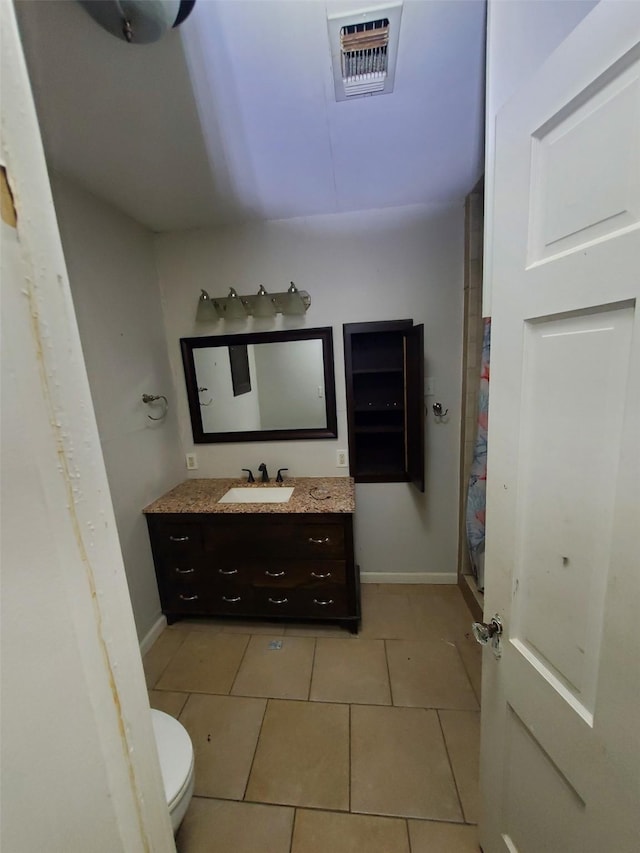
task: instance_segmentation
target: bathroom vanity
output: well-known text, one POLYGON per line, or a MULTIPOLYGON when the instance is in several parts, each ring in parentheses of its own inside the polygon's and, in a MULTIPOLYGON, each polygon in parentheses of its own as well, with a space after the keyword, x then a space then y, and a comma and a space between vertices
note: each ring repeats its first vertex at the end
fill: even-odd
MULTIPOLYGON (((253 619, 320 620, 340 623, 356 634, 360 619, 359 569, 355 564, 353 538, 354 487, 352 478, 289 478, 281 488, 294 488, 287 502, 260 503, 261 483, 249 484, 233 479, 195 479, 184 482, 144 509, 149 531, 163 613, 170 623, 184 616, 226 616, 253 619), (219 502, 233 488, 256 500, 230 503, 219 502)), ((273 497, 273 485, 263 495, 273 497)))

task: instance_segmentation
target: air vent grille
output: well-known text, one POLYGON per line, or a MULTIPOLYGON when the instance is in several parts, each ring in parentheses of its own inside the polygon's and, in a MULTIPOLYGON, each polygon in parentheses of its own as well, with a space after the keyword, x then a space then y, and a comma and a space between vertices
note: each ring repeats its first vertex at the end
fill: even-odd
POLYGON ((342 100, 369 95, 386 93, 393 90, 394 77, 401 9, 401 4, 385 9, 378 8, 345 16, 329 17, 329 32, 331 41, 336 99, 342 100))
POLYGON ((387 74, 389 31, 389 18, 383 18, 375 21, 342 27, 340 33, 342 77, 347 97, 367 91, 382 91, 387 74))

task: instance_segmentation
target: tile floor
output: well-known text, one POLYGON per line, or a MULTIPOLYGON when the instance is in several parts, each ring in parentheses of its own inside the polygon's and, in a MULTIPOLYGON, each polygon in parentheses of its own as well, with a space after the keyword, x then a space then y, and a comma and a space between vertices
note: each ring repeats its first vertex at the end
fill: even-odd
POLYGON ((479 714, 481 648, 469 637, 471 616, 456 586, 368 585, 362 587, 363 622, 359 636, 333 626, 227 622, 222 620, 182 621, 166 629, 143 660, 152 706, 178 717, 192 736, 196 761, 194 798, 175 841, 181 853, 477 853, 479 714), (271 640, 282 640, 281 649, 270 649, 271 640))

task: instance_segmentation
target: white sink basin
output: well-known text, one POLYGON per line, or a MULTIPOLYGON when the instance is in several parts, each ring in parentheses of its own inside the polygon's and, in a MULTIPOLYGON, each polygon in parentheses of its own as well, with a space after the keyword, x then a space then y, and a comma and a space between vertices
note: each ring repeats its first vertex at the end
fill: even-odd
POLYGON ((246 487, 236 487, 228 490, 218 503, 283 503, 288 502, 294 490, 293 487, 256 487, 252 488, 246 487))

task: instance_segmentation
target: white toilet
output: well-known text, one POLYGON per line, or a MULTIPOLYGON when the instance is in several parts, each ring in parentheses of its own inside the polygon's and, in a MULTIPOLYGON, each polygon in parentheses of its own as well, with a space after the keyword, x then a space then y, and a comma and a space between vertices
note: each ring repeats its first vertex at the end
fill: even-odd
POLYGON ((194 758, 192 742, 186 730, 180 722, 162 711, 151 709, 152 720, 167 803, 169 808, 173 832, 177 831, 189 805, 193 793, 194 781, 194 758))

